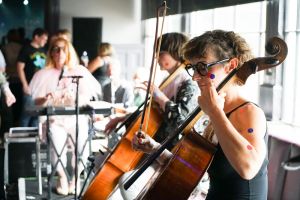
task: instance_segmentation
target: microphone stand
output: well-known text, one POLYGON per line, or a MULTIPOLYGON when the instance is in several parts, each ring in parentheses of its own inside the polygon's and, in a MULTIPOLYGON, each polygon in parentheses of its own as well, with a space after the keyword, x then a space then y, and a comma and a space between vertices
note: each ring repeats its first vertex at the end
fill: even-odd
POLYGON ((78 133, 79 127, 78 127, 79 107, 79 102, 78 104, 79 96, 79 82, 80 78, 83 78, 83 76, 64 76, 64 78, 72 78, 72 83, 75 83, 76 85, 76 93, 75 104, 76 122, 76 129, 75 146, 75 161, 76 159, 75 168, 75 192, 74 199, 77 200, 77 186, 78 176, 77 178, 78 170, 78 137, 78 133))
POLYGON ((89 156, 88 159, 90 162, 91 163, 89 167, 88 166, 88 171, 86 179, 85 179, 79 195, 78 198, 79 199, 81 198, 83 191, 84 188, 93 169, 95 166, 95 162, 94 164, 95 158, 93 156, 89 156))
POLYGON ((47 143, 49 143, 49 145, 47 145, 47 166, 46 170, 47 176, 48 185, 47 194, 47 198, 51 200, 52 196, 51 194, 52 182, 52 177, 51 162, 50 143, 51 145, 50 139, 50 135, 49 137, 50 131, 50 123, 49 116, 51 111, 51 107, 48 105, 46 109, 46 123, 47 139, 47 143))

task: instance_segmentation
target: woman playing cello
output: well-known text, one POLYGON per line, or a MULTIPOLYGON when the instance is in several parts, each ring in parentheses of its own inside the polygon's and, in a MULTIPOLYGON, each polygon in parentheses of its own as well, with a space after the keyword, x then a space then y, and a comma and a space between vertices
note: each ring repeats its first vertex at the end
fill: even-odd
MULTIPOLYGON (((183 60, 182 47, 189 40, 186 36, 180 33, 167 33, 163 35, 162 34, 162 38, 158 62, 162 70, 166 70, 170 75, 178 69, 178 72, 171 82, 165 88, 161 90, 157 87, 153 85, 153 98, 156 103, 158 103, 163 116, 163 121, 159 129, 156 134, 155 138, 158 142, 162 142, 169 134, 173 132, 177 125, 179 125, 191 111, 195 108, 197 104, 197 100, 196 98, 199 91, 196 84, 192 80, 184 68, 183 60)), ((114 119, 107 125, 106 129, 110 130, 117 125, 118 122, 125 119, 125 118, 114 119)))
MULTIPOLYGON (((197 83, 202 95, 198 97, 198 102, 202 110, 209 116, 211 125, 214 130, 214 139, 218 144, 215 156, 208 170, 210 181, 210 186, 207 197, 208 200, 219 199, 267 199, 267 152, 266 145, 267 141, 266 126, 266 120, 263 111, 257 106, 249 101, 240 94, 243 89, 237 82, 232 82, 218 94, 215 87, 234 69, 240 66, 252 57, 250 49, 248 45, 243 38, 233 32, 228 32, 220 30, 206 32, 202 35, 191 40, 184 46, 184 56, 191 64, 185 68, 197 83)), ((150 152, 161 145, 144 133, 142 134, 136 134, 132 142, 134 148, 146 152, 150 152)), ((160 157, 164 159, 171 156, 169 152, 164 151, 160 157)))

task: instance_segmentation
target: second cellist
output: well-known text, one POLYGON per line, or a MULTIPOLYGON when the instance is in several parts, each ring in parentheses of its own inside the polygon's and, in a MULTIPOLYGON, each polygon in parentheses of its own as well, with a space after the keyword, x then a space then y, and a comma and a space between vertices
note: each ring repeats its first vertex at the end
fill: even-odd
MULTIPOLYGON (((155 133, 155 139, 158 141, 163 141, 167 136, 173 132, 176 128, 197 105, 197 97, 199 93, 199 90, 186 71, 182 54, 182 46, 189 40, 186 36, 180 33, 168 33, 161 36, 161 46, 158 58, 158 62, 162 70, 166 70, 170 74, 169 81, 159 88, 153 85, 152 88, 154 101, 157 102, 157 107, 155 115, 161 117, 159 125, 158 129, 155 133)), ((84 199, 106 199, 112 189, 117 183, 118 179, 122 173, 126 172, 135 168, 141 157, 135 155, 137 152, 130 148, 126 148, 126 152, 121 150, 122 144, 130 144, 130 141, 134 134, 133 130, 137 130, 134 122, 134 125, 131 124, 129 128, 131 132, 125 134, 113 153, 105 162, 108 163, 103 166, 101 168, 84 195, 84 199), (109 166, 113 166, 107 172, 108 164, 110 162, 109 166), (126 157, 126 154, 131 156, 126 157), (119 157, 120 154, 123 157, 119 157)), ((152 113, 149 120, 151 121, 154 116, 152 113)), ((151 129, 154 127, 150 127, 147 129, 151 129)))

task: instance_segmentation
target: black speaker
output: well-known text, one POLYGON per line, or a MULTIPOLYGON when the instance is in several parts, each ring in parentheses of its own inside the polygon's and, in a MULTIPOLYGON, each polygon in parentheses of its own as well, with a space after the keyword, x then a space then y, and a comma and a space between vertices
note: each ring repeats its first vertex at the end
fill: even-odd
POLYGON ((36 158, 32 156, 35 155, 36 149, 36 147, 34 143, 10 143, 8 146, 8 152, 9 152, 8 156, 9 166, 8 164, 9 174, 9 183, 17 183, 19 177, 36 177, 36 173, 34 163, 36 158))
POLYGON ((73 32, 73 43, 76 50, 79 56, 81 56, 83 52, 83 51, 87 51, 90 60, 97 56, 97 49, 102 40, 102 18, 73 18, 72 20, 73 32))

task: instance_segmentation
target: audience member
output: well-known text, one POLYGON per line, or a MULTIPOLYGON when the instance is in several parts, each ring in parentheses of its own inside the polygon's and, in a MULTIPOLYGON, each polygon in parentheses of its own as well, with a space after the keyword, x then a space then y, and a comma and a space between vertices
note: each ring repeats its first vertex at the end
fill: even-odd
POLYGON ((0 90, 1 88, 0 95, 0 139, 1 143, 5 132, 6 132, 10 129, 9 128, 13 126, 12 122, 12 118, 11 111, 9 107, 14 103, 16 102, 15 96, 14 96, 9 87, 9 85, 3 72, 0 72, 0 90), (4 95, 4 98, 2 98, 2 95, 4 95))
POLYGON ((1 71, 0 73, 0 82, 1 94, 2 92, 5 96, 5 101, 7 106, 9 107, 14 103, 16 102, 15 96, 14 96, 9 87, 9 85, 4 74, 1 71))
POLYGON ((139 106, 145 101, 146 91, 144 88, 144 82, 148 81, 149 77, 149 70, 143 67, 138 67, 140 68, 137 68, 133 76, 134 91, 134 101, 133 105, 137 107, 139 106))
POLYGON ((22 104, 23 106, 21 115, 20 120, 20 126, 24 127, 33 126, 37 126, 37 117, 31 117, 25 113, 25 108, 28 107, 33 106, 34 104, 30 95, 29 83, 33 77, 34 73, 41 69, 45 66, 46 50, 43 48, 47 42, 48 38, 48 34, 46 30, 40 28, 36 28, 33 33, 32 40, 30 44, 25 44, 22 48, 18 56, 17 69, 20 80, 22 84, 23 92, 23 100, 22 104))
POLYGON ((22 108, 22 95, 23 97, 22 85, 18 76, 17 69, 17 58, 22 47, 20 43, 20 38, 19 33, 17 29, 10 29, 7 34, 7 42, 2 48, 2 50, 4 57, 6 61, 6 68, 5 72, 6 72, 10 88, 12 92, 18 101, 13 105, 12 104, 11 110, 7 111, 11 113, 11 116, 12 124, 17 127, 20 116, 20 111, 22 108))
POLYGON ((127 108, 133 105, 133 103, 134 97, 132 84, 121 77, 121 66, 119 60, 113 59, 111 59, 107 72, 107 76, 109 77, 109 83, 103 86, 103 100, 107 102, 110 102, 114 104, 122 104, 122 107, 127 108))
POLYGON ((98 53, 97 57, 92 60, 91 61, 88 65, 88 69, 99 82, 101 85, 103 89, 104 87, 104 86, 110 82, 109 77, 107 74, 108 66, 109 68, 109 63, 113 54, 113 50, 114 52, 112 45, 108 43, 101 43, 98 49, 98 53))

